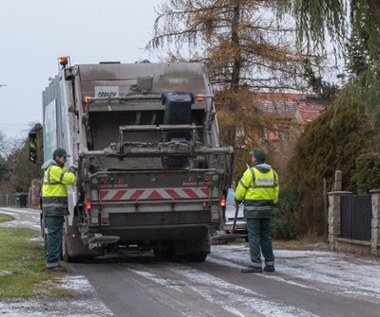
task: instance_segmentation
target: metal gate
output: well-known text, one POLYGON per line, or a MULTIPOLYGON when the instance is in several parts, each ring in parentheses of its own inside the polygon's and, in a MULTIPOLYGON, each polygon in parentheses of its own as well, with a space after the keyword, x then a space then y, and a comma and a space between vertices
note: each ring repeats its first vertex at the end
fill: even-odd
POLYGON ((349 239, 371 241, 371 220, 372 216, 371 199, 371 195, 345 195, 341 197, 341 237, 349 239))

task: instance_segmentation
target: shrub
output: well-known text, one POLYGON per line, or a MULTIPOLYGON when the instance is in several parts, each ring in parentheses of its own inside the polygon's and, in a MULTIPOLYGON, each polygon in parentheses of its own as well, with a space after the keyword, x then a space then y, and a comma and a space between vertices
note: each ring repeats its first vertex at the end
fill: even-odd
POLYGON ((293 187, 285 187, 281 189, 280 194, 279 202, 277 206, 274 210, 273 218, 272 223, 272 233, 274 238, 281 239, 291 239, 295 237, 294 226, 294 213, 297 209, 299 200, 297 190, 293 187))

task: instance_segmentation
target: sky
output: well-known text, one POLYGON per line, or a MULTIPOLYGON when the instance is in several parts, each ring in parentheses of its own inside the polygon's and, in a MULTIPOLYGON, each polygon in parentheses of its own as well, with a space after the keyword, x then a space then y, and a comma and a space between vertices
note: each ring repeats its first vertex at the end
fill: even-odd
POLYGON ((42 92, 48 84, 48 77, 54 77, 58 72, 57 58, 61 56, 70 56, 71 64, 94 63, 105 61, 135 62, 147 59, 153 61, 157 60, 157 56, 145 50, 145 46, 152 37, 154 20, 157 16, 154 9, 164 0, 67 0, 63 1, 51 0, 13 0, 9 1, 0 1, 0 85, 7 85, 0 87, 0 130, 8 137, 17 139, 26 138, 30 127, 35 123, 42 122, 42 92))
POLYGON ((56 75, 58 71, 57 58, 61 56, 70 56, 72 65, 84 63, 97 63, 101 61, 109 61, 132 62, 148 59, 152 61, 158 61, 158 56, 143 49, 152 37, 154 21, 157 15, 154 9, 166 0, 67 0, 63 1, 51 0, 14 0, 8 1, 2 0, 0 4, 0 107, 1 111, 0 120, 0 131, 7 136, 18 139, 25 139, 32 124, 42 121, 42 92, 48 84, 48 78, 56 75))

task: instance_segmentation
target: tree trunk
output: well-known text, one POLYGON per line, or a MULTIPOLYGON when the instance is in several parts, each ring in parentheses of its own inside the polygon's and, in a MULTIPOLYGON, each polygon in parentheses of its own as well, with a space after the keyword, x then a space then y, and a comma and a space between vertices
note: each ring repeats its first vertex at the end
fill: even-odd
MULTIPOLYGON (((233 17, 231 25, 231 38, 233 45, 233 49, 236 50, 240 50, 239 26, 240 24, 240 5, 236 5, 233 10, 233 17)), ((231 85, 232 91, 236 92, 238 90, 239 86, 240 77, 241 63, 241 55, 240 51, 238 52, 234 51, 233 64, 233 69, 232 74, 231 85)), ((236 111, 236 108, 231 110, 236 111)))
MULTIPOLYGON (((240 6, 238 3, 233 9, 233 16, 231 24, 231 40, 233 44, 234 53, 233 62, 232 75, 231 82, 231 86, 232 98, 230 99, 229 108, 230 112, 233 113, 237 111, 238 107, 235 98, 235 93, 238 92, 240 84, 241 61, 240 42, 239 34, 240 16, 240 6), (238 49, 238 52, 234 51, 238 49)), ((236 135, 236 127, 231 127, 228 133, 228 141, 231 146, 235 147, 236 135)))
POLYGON ((379 30, 380 30, 380 1, 378 0, 366 0, 368 1, 368 5, 371 13, 379 30))

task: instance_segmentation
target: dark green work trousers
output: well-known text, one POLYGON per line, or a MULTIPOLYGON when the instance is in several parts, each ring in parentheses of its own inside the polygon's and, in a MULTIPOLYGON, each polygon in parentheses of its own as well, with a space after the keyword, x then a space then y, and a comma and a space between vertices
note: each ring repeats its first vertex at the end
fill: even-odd
POLYGON ((62 235, 64 220, 64 216, 45 216, 45 225, 46 231, 45 229, 46 239, 46 265, 49 269, 58 265, 58 261, 60 257, 61 253, 62 239, 62 235))
POLYGON ((265 264, 269 266, 274 266, 274 257, 272 243, 270 223, 272 218, 262 218, 258 219, 254 218, 247 218, 247 225, 248 235, 250 250, 250 255, 252 263, 252 266, 258 267, 262 267, 261 258, 261 252, 263 255, 265 260, 265 264))

